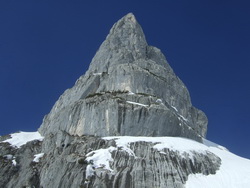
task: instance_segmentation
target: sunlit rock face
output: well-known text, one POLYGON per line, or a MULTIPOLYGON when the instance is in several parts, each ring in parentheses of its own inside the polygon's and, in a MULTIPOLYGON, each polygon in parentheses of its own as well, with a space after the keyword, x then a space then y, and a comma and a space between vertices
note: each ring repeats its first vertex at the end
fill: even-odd
POLYGON ((39 131, 34 133, 34 140, 27 139, 21 134, 17 134, 17 139, 8 141, 13 135, 0 138, 0 187, 12 188, 17 187, 56 188, 144 188, 184 188, 191 174, 210 175, 215 174, 219 171, 223 161, 206 146, 201 143, 206 134, 207 128, 207 119, 204 113, 192 106, 188 90, 180 79, 176 76, 159 49, 148 45, 142 30, 132 13, 128 14, 116 23, 94 57, 87 72, 77 80, 74 86, 63 93, 53 107, 50 113, 45 116, 39 131), (13 140, 19 141, 25 139, 25 143, 20 147, 13 147, 13 140), (110 138, 105 136, 118 136, 110 138))
POLYGON ((180 79, 176 76, 159 49, 148 45, 141 27, 136 20, 133 14, 128 14, 117 22, 112 28, 106 39, 101 45, 93 59, 87 72, 77 80, 76 84, 70 89, 66 90, 55 104, 51 111, 44 119, 39 131, 44 136, 57 133, 59 130, 64 131, 71 135, 75 135, 80 136, 84 135, 107 136, 123 135, 140 136, 174 136, 185 137, 200 141, 206 135, 207 127, 207 119, 204 113, 192 106, 188 90, 180 79))

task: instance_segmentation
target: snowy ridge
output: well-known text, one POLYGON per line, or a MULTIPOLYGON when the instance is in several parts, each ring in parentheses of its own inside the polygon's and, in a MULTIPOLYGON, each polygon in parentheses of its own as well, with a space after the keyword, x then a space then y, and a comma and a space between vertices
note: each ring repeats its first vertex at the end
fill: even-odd
POLYGON ((42 141, 44 137, 41 136, 39 132, 20 132, 16 133, 10 134, 11 138, 1 142, 7 142, 11 144, 11 146, 19 148, 23 145, 24 145, 28 142, 35 140, 37 140, 42 141))
POLYGON ((182 154, 187 153, 189 154, 190 158, 192 158, 192 151, 198 152, 201 153, 206 154, 206 151, 208 151, 208 147, 195 141, 188 139, 184 138, 172 137, 141 137, 125 136, 119 137, 113 136, 115 137, 104 137, 102 138, 106 140, 110 140, 114 139, 116 143, 117 147, 121 148, 125 151, 129 153, 130 155, 134 155, 133 151, 129 148, 130 143, 143 141, 141 142, 149 142, 154 143, 156 144, 152 147, 157 150, 161 152, 162 152, 163 149, 167 148, 173 151, 178 152, 179 152, 181 156, 182 154))
POLYGON ((250 186, 250 160, 238 156, 230 152, 225 148, 222 146, 216 145, 211 145, 212 142, 205 140, 204 144, 208 144, 209 151, 221 158, 222 162, 221 166, 219 170, 215 175, 211 175, 205 176, 201 174, 195 174, 189 175, 188 180, 186 183, 186 188, 241 188, 249 188, 250 186))
POLYGON ((199 143, 195 141, 189 139, 176 137, 138 137, 125 136, 121 137, 105 137, 102 139, 109 140, 114 139, 116 143, 117 147, 119 147, 126 151, 130 154, 132 154, 128 144, 141 141, 155 143, 154 148, 161 152, 165 148, 175 151, 179 152, 181 154, 188 153, 192 159, 192 151, 200 153, 206 154, 207 151, 211 152, 221 158, 222 163, 219 170, 217 171, 215 175, 210 175, 206 176, 201 174, 190 174, 186 183, 186 188, 246 188, 250 188, 250 160, 240 157, 230 152, 225 148, 210 141, 204 140, 204 144, 199 143))

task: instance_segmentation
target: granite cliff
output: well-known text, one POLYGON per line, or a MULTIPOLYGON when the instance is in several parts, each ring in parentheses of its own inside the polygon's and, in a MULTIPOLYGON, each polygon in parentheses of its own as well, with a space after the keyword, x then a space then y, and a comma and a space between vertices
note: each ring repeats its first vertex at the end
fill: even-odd
POLYGON ((38 140, 34 139, 17 147, 13 144, 14 135, 0 137, 0 149, 1 173, 0 187, 41 187, 45 188, 92 187, 108 188, 115 187, 127 188, 132 187, 138 188, 143 187, 180 188, 184 187, 189 175, 198 173, 205 175, 216 174, 221 165, 221 159, 202 144, 207 132, 207 118, 203 112, 192 106, 188 90, 181 80, 177 77, 159 49, 148 45, 143 32, 134 15, 130 13, 118 21, 112 28, 106 39, 102 44, 90 64, 88 71, 76 81, 75 85, 63 93, 53 107, 49 114, 45 116, 39 131, 43 139, 38 140), (198 144, 198 149, 176 149, 181 145, 190 146, 198 144))

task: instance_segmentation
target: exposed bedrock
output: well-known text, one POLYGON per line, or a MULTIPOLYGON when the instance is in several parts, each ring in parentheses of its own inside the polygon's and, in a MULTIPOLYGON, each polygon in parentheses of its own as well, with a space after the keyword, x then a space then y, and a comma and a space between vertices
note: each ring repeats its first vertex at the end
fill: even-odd
POLYGON ((70 89, 66 90, 56 103, 49 114, 45 117, 42 125, 39 131, 44 135, 55 132, 59 129, 67 132, 72 135, 95 135, 99 136, 120 135, 147 136, 177 136, 190 138, 199 141, 206 135, 207 127, 207 119, 204 113, 192 106, 188 90, 180 79, 176 76, 159 49, 148 45, 142 30, 135 18, 132 14, 128 14, 116 23, 112 28, 106 39, 102 44, 93 59, 87 72, 77 80, 76 84, 70 89))

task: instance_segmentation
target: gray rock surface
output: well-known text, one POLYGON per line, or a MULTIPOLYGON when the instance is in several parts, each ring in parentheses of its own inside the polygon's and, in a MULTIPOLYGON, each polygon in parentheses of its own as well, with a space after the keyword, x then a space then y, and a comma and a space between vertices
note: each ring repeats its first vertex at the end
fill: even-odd
POLYGON ((106 39, 102 44, 93 59, 87 72, 77 80, 76 84, 70 89, 66 90, 56 103, 49 114, 45 117, 39 131, 43 135, 54 134, 59 129, 73 135, 81 136, 84 135, 109 136, 120 135, 145 136, 177 136, 190 138, 199 141, 206 135, 207 127, 207 119, 204 113, 192 106, 188 90, 180 79, 176 76, 163 55, 160 50, 147 44, 144 34, 134 15, 130 13, 117 22, 112 28, 106 39))
MULTIPOLYGON (((221 161, 219 157, 209 152, 203 153, 192 151, 192 157, 187 153, 182 154, 169 148, 165 148, 163 152, 156 150, 151 142, 132 142, 129 147, 129 152, 117 146, 115 140, 103 140, 102 136, 163 136, 186 137, 201 142, 202 138, 206 136, 207 126, 207 119, 204 113, 192 106, 188 90, 180 79, 176 76, 159 49, 148 45, 142 30, 132 13, 128 14, 116 23, 94 57, 87 72, 77 80, 74 86, 63 93, 53 107, 49 114, 45 116, 39 131, 44 137, 43 141, 32 141, 18 148, 14 148, 7 143, 0 142, 0 187, 7 188, 21 187, 50 188, 81 188, 85 187, 112 188, 150 188, 154 187, 165 188, 183 188, 187 179, 188 175, 192 173, 213 174, 219 169, 221 161), (113 148, 109 153, 112 159, 109 163, 112 172, 107 168, 98 168, 93 170, 88 157, 101 150, 105 150, 109 148, 113 148), (34 154, 45 153, 39 162, 34 162, 34 154)), ((8 136, 0 137, 0 141, 7 140, 8 136)))
POLYGON ((10 188, 36 187, 40 187, 40 176, 39 178, 41 167, 41 163, 37 163, 33 162, 34 156, 36 154, 41 153, 42 145, 40 141, 35 140, 26 144, 26 145, 20 148, 16 148, 12 147, 9 143, 0 143, 0 187, 3 188, 9 187, 10 188))
POLYGON ((129 145, 130 153, 117 146, 115 140, 106 140, 92 136, 83 136, 79 137, 70 135, 65 132, 58 131, 57 134, 61 134, 63 139, 59 146, 52 140, 58 135, 50 135, 50 139, 46 137, 43 142, 37 141, 30 142, 18 149, 12 147, 7 143, 0 143, 0 162, 1 167, 0 174, 0 187, 7 188, 25 187, 46 188, 88 188, 92 187, 105 188, 150 188, 154 187, 165 188, 181 188, 185 187, 185 183, 189 174, 201 173, 205 175, 214 174, 219 169, 221 162, 220 158, 210 152, 204 153, 199 153, 194 150, 191 158, 189 153, 180 154, 178 151, 171 150, 171 148, 167 148, 160 152, 153 148, 154 144, 149 142, 134 142, 129 145), (110 161, 110 165, 112 172, 104 168, 96 168, 93 175, 86 182, 87 167, 88 165, 87 158, 91 153, 95 153, 100 149, 106 149, 111 147, 115 148, 111 153, 112 161, 110 161), (38 163, 33 162, 34 155, 41 152, 45 152, 45 154, 38 163), (12 160, 5 157, 7 155, 11 155, 16 159, 17 165, 13 165, 12 160))

